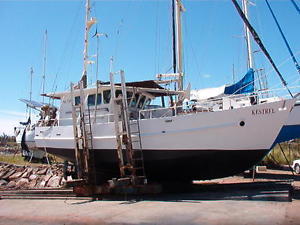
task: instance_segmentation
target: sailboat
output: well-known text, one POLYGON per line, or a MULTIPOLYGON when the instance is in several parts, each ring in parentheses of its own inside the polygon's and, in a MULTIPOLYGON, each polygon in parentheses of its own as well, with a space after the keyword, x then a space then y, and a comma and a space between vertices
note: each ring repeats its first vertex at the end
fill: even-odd
MULTIPOLYGON (((219 99, 225 96, 231 95, 232 100, 236 96, 241 99, 241 95, 250 93, 255 95, 257 103, 269 101, 270 99, 263 96, 263 95, 267 93, 267 87, 264 87, 262 91, 261 98, 258 98, 260 92, 254 94, 254 82, 255 84, 254 75, 254 62, 252 50, 252 45, 249 28, 245 24, 245 35, 247 51, 247 62, 248 72, 241 80, 234 84, 230 85, 223 85, 219 87, 196 90, 192 90, 192 99, 197 102, 201 105, 205 105, 206 100, 210 98, 219 99)), ((279 143, 292 140, 296 138, 300 138, 300 101, 298 100, 292 109, 286 122, 280 131, 276 139, 273 144, 274 146, 279 143)), ((249 16, 248 13, 248 8, 249 0, 242 0, 243 10, 246 20, 249 16)), ((243 104, 251 105, 251 102, 246 100, 243 104)), ((214 104, 209 107, 216 107, 214 104)), ((296 98, 300 94, 296 93, 296 98)), ((279 98, 277 97, 271 97, 274 98, 279 98)))
POLYGON ((173 74, 161 74, 160 77, 170 77, 175 78, 177 85, 177 90, 169 90, 164 88, 154 80, 130 82, 125 82, 124 72, 120 71, 121 83, 114 83, 115 72, 110 72, 110 82, 97 82, 95 87, 86 87, 88 52, 88 31, 95 20, 89 18, 90 2, 86 0, 86 20, 83 76, 78 86, 71 85, 70 91, 46 94, 47 97, 60 100, 59 114, 54 123, 49 125, 44 124, 36 127, 35 140, 37 147, 48 152, 85 167, 78 156, 87 154, 96 171, 97 183, 105 182, 113 177, 125 177, 128 171, 133 174, 141 168, 143 177, 147 177, 147 181, 189 181, 197 179, 210 179, 228 176, 242 172, 259 162, 269 151, 282 126, 286 121, 295 102, 295 99, 276 99, 265 103, 249 105, 241 105, 236 97, 235 101, 240 107, 231 107, 231 99, 224 101, 218 110, 200 111, 189 111, 184 109, 182 102, 187 94, 183 87, 183 75, 181 55, 181 14, 183 6, 180 0, 173 0, 174 19, 176 38, 176 55, 177 63, 173 74), (161 105, 157 105, 156 99, 161 99, 161 105), (139 157, 134 156, 138 153, 139 157))
MULTIPOLYGON (((53 114, 56 109, 55 107, 45 103, 44 98, 42 102, 32 100, 32 81, 34 71, 32 67, 30 73, 30 94, 29 99, 18 99, 25 104, 29 110, 29 116, 27 122, 20 122, 21 126, 15 128, 15 133, 16 141, 22 151, 22 156, 23 156, 30 161, 34 158, 35 159, 48 159, 45 150, 41 150, 36 147, 35 138, 35 127, 39 125, 43 121, 46 119, 43 112, 46 110, 51 111, 53 114), (32 117, 32 111, 38 112, 40 117, 41 117, 39 121, 31 121, 32 117)), ((45 93, 45 80, 46 58, 47 31, 46 29, 44 39, 44 63, 43 67, 42 86, 42 92, 45 93)))

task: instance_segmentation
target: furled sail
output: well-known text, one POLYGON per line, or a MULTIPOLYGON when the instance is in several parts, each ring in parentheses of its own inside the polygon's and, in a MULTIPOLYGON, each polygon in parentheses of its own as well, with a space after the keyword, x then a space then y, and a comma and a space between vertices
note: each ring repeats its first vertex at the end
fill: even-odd
POLYGON ((249 70, 246 74, 241 80, 234 84, 230 85, 223 85, 219 87, 209 88, 197 90, 191 90, 191 99, 198 100, 202 100, 214 98, 219 98, 226 95, 237 94, 241 94, 254 92, 254 71, 253 69, 249 69, 249 70))
POLYGON ((224 94, 241 94, 254 92, 254 71, 251 67, 248 72, 246 74, 241 80, 234 84, 225 87, 224 94))

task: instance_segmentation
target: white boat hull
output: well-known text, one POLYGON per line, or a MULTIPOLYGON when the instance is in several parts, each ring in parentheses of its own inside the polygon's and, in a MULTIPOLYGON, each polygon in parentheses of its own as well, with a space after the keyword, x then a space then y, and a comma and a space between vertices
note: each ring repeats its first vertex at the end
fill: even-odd
MULTIPOLYGON (((143 150, 146 169, 146 174, 150 174, 150 177, 155 181, 159 174, 157 171, 164 171, 168 174, 175 172, 177 179, 187 178, 188 179, 207 179, 226 176, 241 172, 261 160, 264 155, 269 151, 282 126, 286 121, 291 109, 294 104, 294 100, 287 100, 228 110, 224 111, 183 114, 171 117, 167 117, 151 119, 140 119, 141 141, 143 150), (218 164, 218 169, 214 170, 215 162, 218 164), (180 176, 179 171, 183 171, 180 176)), ((54 126, 52 127, 37 127, 35 139, 37 147, 42 149, 46 147, 47 151, 63 157, 74 162, 74 145, 73 126, 54 126)), ((114 128, 114 123, 97 123, 92 125, 93 143, 97 167, 107 173, 108 170, 117 172, 116 142, 114 128)))

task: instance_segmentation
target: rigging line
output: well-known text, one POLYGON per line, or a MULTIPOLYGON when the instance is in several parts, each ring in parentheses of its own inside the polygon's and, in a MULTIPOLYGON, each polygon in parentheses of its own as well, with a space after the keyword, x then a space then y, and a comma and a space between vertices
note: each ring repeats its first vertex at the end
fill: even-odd
MULTIPOLYGON (((282 85, 275 83, 277 84, 272 84, 272 86, 267 88, 270 90, 278 89, 278 87, 279 87, 282 85)), ((273 73, 273 69, 271 70, 267 70, 269 71, 265 70, 265 75, 263 75, 267 78, 268 76, 269 78, 272 71, 273 73)), ((278 66, 280 67, 285 63, 283 63, 278 66)), ((283 89, 281 88, 279 89, 281 90, 283 89)), ((285 64, 287 61, 286 59, 285 64)), ((269 87, 269 84, 268 85, 269 87)))
POLYGON ((298 6, 294 0, 291 0, 292 3, 300 15, 300 10, 298 6))
MULTIPOLYGON (((283 66, 288 62, 289 62, 290 58, 290 56, 288 57, 281 62, 278 66, 279 68, 283 66)), ((265 72, 265 76, 268 77, 269 77, 269 74, 274 70, 269 69, 268 72, 266 69, 265 72)), ((299 55, 300 53, 300 51, 296 52, 296 55, 299 55)), ((276 85, 275 87, 279 86, 280 85, 276 85)))
POLYGON ((116 31, 115 39, 115 43, 114 56, 115 59, 118 58, 118 50, 120 43, 120 38, 122 30, 124 25, 124 21, 123 17, 122 17, 116 31))
POLYGON ((154 54, 155 69, 154 74, 158 74, 160 70, 159 58, 160 40, 160 30, 159 15, 159 11, 160 7, 159 2, 158 0, 156 3, 156 13, 155 30, 156 34, 155 35, 155 56, 154 54))
POLYGON ((266 3, 271 13, 274 20, 281 35, 285 43, 286 47, 287 47, 293 61, 299 74, 300 74, 300 67, 295 57, 287 40, 285 36, 277 19, 268 1, 269 0, 265 0, 266 3))
POLYGON ((83 2, 80 1, 78 5, 77 11, 73 19, 73 23, 70 30, 69 31, 67 38, 65 42, 63 51, 60 57, 60 63, 57 69, 57 71, 54 78, 51 90, 55 93, 57 91, 53 91, 58 88, 57 87, 58 75, 60 74, 64 64, 65 66, 66 64, 67 55, 67 51, 70 47, 71 48, 70 53, 71 57, 67 59, 69 59, 71 61, 73 54, 75 44, 79 37, 77 36, 79 35, 73 35, 71 34, 75 33, 75 28, 78 23, 79 13, 80 12, 82 8, 83 2), (70 41, 71 37, 73 39, 70 41))
MULTIPOLYGON (((256 18, 258 24, 256 29, 260 34, 262 29, 262 26, 261 14, 258 10, 258 7, 254 7, 255 11, 255 14, 252 13, 252 17, 251 15, 252 18, 254 14, 256 18)), ((256 55, 253 60, 255 61, 252 61, 256 64, 256 68, 262 67, 260 68, 266 68, 264 60, 257 60, 258 58, 256 55)), ((268 81, 266 75, 265 77, 265 73, 264 75, 263 73, 261 78, 263 82, 264 86, 264 88, 268 88, 268 81)), ((257 54, 261 51, 257 50, 252 53, 257 54)), ((257 1, 259 1, 260 0, 256 0, 256 4, 255 2, 254 5, 257 5, 257 1)))
POLYGON ((239 5, 236 0, 232 0, 233 3, 238 12, 245 24, 248 28, 252 35, 254 39, 261 49, 277 73, 282 83, 292 97, 294 97, 293 96, 287 85, 287 84, 282 75, 276 66, 273 60, 259 37, 257 33, 252 26, 245 16, 239 5))
MULTIPOLYGON (((190 43, 189 44, 185 46, 189 46, 191 50, 193 58, 192 56, 192 58, 195 63, 196 67, 197 73, 200 74, 200 71, 199 60, 196 54, 194 53, 196 52, 193 44, 192 38, 191 38, 187 24, 187 20, 185 19, 184 18, 183 22, 185 34, 187 41, 186 43, 190 43)), ((186 71, 186 64, 184 64, 184 71, 186 71)), ((188 61, 186 60, 185 60, 186 62, 188 61)), ((188 51, 183 51, 186 52, 188 51)), ((186 78, 187 74, 185 77, 186 78)))

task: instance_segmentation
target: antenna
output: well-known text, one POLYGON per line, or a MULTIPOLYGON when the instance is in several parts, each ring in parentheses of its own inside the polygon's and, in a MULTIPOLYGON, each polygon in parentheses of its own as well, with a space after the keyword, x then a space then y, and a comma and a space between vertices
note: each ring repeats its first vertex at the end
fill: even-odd
POLYGON ((232 75, 233 83, 235 83, 235 66, 236 65, 232 64, 232 75))
MULTIPOLYGON (((32 66, 30 69, 30 86, 29 99, 31 102, 32 98, 32 82, 33 74, 34 72, 32 66)), ((29 117, 31 117, 31 109, 29 106, 29 117)))
POLYGON ((99 37, 102 36, 106 36, 104 37, 108 38, 108 35, 105 33, 98 33, 97 27, 95 33, 93 36, 94 37, 96 37, 97 41, 96 56, 96 81, 98 80, 99 64, 99 37))
MULTIPOLYGON (((44 39, 44 50, 43 65, 43 69, 42 84, 42 94, 46 93, 45 92, 45 85, 46 69, 46 63, 47 47, 47 29, 45 30, 44 39)), ((44 103, 44 95, 42 98, 42 103, 44 103)))
POLYGON ((110 61, 110 68, 109 69, 111 74, 113 71, 113 66, 114 60, 113 56, 111 56, 110 61))

